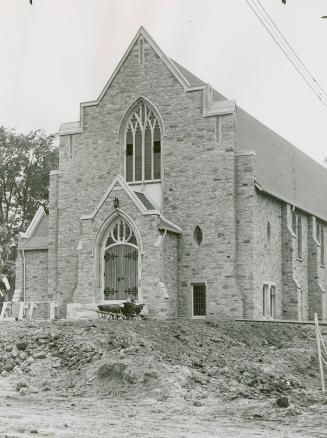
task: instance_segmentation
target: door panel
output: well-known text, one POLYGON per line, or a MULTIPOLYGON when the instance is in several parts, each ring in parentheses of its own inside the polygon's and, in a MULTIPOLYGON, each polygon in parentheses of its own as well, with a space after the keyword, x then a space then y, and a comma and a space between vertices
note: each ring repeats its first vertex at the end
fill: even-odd
POLYGON ((136 248, 130 245, 123 244, 121 245, 116 245, 107 249, 104 256, 105 270, 104 268, 105 282, 104 281, 105 287, 104 293, 107 300, 114 300, 112 299, 124 300, 128 298, 137 298, 138 282, 138 252, 136 248))

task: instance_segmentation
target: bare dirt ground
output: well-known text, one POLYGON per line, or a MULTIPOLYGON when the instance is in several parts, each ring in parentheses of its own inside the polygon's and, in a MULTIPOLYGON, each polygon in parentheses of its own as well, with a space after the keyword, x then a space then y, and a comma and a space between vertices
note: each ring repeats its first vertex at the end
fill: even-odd
POLYGON ((319 370, 316 356, 314 331, 312 327, 225 322, 215 323, 192 321, 171 320, 167 321, 142 321, 36 322, 0 322, 0 437, 24 437, 35 435, 42 437, 266 437, 327 437, 327 405, 322 402, 319 390, 319 370), (290 406, 281 409, 275 402, 283 396, 290 406))

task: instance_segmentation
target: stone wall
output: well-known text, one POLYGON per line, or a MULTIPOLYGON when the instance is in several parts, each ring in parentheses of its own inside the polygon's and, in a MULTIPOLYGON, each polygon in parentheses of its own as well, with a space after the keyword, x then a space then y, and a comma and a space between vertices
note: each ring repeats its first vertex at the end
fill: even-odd
MULTIPOLYGON (((96 214, 91 218, 82 220, 80 239, 78 245, 78 257, 77 261, 78 267, 77 284, 72 301, 79 303, 98 303, 104 300, 102 279, 103 273, 102 269, 103 255, 101 251, 101 246, 112 221, 119 215, 126 219, 135 232, 138 239, 139 259, 139 293, 138 300, 146 304, 148 313, 159 317, 166 317, 172 314, 176 315, 176 294, 174 289, 171 298, 167 299, 163 294, 161 284, 163 280, 164 250, 162 246, 156 244, 159 236, 159 220, 156 214, 150 214, 144 215, 131 200, 123 188, 117 184, 96 214), (113 201, 116 196, 119 200, 119 209, 114 209, 113 201)), ((169 258, 176 249, 176 245, 171 245, 169 258)))
POLYGON ((26 265, 25 276, 26 281, 25 286, 26 297, 25 301, 29 302, 38 301, 48 301, 47 293, 48 277, 48 250, 30 250, 25 252, 25 261, 26 265))
POLYGON ((20 298, 22 297, 23 289, 23 263, 22 258, 21 251, 18 251, 18 254, 16 259, 15 270, 15 291, 18 290, 20 290, 21 291, 20 298))
POLYGON ((243 302, 243 317, 248 318, 252 318, 255 312, 254 286, 255 234, 255 229, 254 218, 256 205, 255 200, 256 195, 254 185, 254 180, 256 161, 255 153, 250 151, 236 156, 236 173, 237 225, 236 233, 237 262, 236 266, 238 283, 242 294, 243 302))
POLYGON ((282 265, 281 212, 281 202, 270 197, 262 194, 257 190, 255 199, 254 230, 255 239, 254 250, 254 287, 253 291, 254 307, 253 317, 260 318, 263 316, 263 283, 276 285, 276 318, 280 319, 282 316, 282 265))
POLYGON ((163 258, 161 278, 162 279, 163 287, 167 290, 162 290, 163 295, 168 304, 167 315, 171 317, 176 317, 177 315, 178 289, 179 291, 178 280, 177 246, 179 237, 175 234, 168 232, 165 235, 163 243, 163 258))
POLYGON ((284 319, 308 319, 308 292, 309 240, 309 232, 308 221, 309 216, 303 212, 297 212, 301 215, 302 229, 302 257, 298 257, 298 241, 296 231, 298 230, 293 230, 292 223, 293 210, 290 206, 285 204, 282 208, 282 227, 283 249, 283 296, 282 311, 284 319))
MULTIPOLYGON (((182 122, 171 130, 171 140, 167 149, 168 157, 166 161, 169 171, 165 172, 164 199, 165 215, 182 226, 183 231, 179 244, 179 315, 184 316, 190 315, 190 284, 195 283, 205 283, 207 287, 207 317, 238 317, 242 315, 242 301, 236 278, 236 241, 235 156, 235 116, 231 115, 205 119, 195 117, 197 113, 194 109, 193 115, 190 110, 186 118, 194 117, 188 122, 189 129, 185 130, 182 122), (193 239, 194 228, 199 225, 203 233, 203 242, 199 247, 193 239), (178 155, 174 153, 175 149, 179 151, 178 155)), ((199 113, 201 105, 199 101, 199 113)))
MULTIPOLYGON (((78 282, 77 271, 77 251, 81 230, 80 216, 92 210, 116 174, 124 172, 123 166, 124 148, 120 136, 121 122, 126 111, 140 96, 144 96, 157 107, 164 123, 166 135, 163 140, 162 199, 162 210, 167 218, 184 228, 179 244, 179 272, 180 284, 179 315, 186 316, 189 312, 188 305, 189 299, 188 284, 200 278, 207 284, 211 316, 242 316, 242 303, 235 276, 236 248, 235 240, 236 230, 234 185, 235 163, 234 142, 235 122, 234 115, 203 118, 202 90, 186 93, 152 48, 144 42, 145 58, 144 67, 139 68, 137 43, 132 50, 101 101, 98 105, 84 107, 83 134, 61 136, 60 148, 59 207, 58 274, 58 297, 65 301, 72 299, 78 282), (193 231, 196 225, 200 225, 205 239, 200 247, 194 244, 193 231), (71 140, 73 144, 73 157, 68 154, 71 140)), ((147 277, 142 273, 145 282, 149 282, 148 287, 155 288, 151 275, 147 277)), ((93 297, 96 289, 89 284, 89 294, 93 297)), ((86 246, 92 243, 89 239, 86 246)))
POLYGON ((102 299, 98 245, 99 230, 105 231, 114 212, 112 201, 115 196, 119 197, 121 210, 135 223, 143 243, 140 268, 140 293, 147 304, 151 314, 159 316, 192 316, 190 293, 192 283, 205 283, 207 293, 207 317, 262 317, 262 283, 267 282, 275 283, 277 291, 277 317, 298 319, 300 303, 303 302, 302 317, 306 317, 324 302, 323 290, 327 289, 326 268, 318 266, 319 248, 311 238, 310 217, 302 211, 303 257, 299 261, 296 256, 296 238, 291 228, 291 207, 255 190, 256 158, 252 152, 235 155, 235 114, 203 118, 203 90, 186 92, 154 50, 144 40, 144 66, 139 65, 139 47, 136 43, 99 103, 83 106, 82 133, 60 136, 59 173, 51 175, 49 233, 49 297, 64 303, 71 302, 79 303, 98 302, 102 299), (161 210, 167 219, 179 225, 183 231, 179 237, 167 233, 161 246, 156 245, 159 234, 159 221, 156 215, 142 215, 121 188, 116 187, 101 208, 92 219, 81 219, 83 214, 91 213, 116 175, 124 173, 125 147, 122 136, 122 122, 127 112, 140 97, 145 98, 162 123, 165 134, 162 139, 162 159, 161 210), (195 242, 193 233, 196 226, 201 228, 204 237, 200 245, 195 242), (272 235, 267 239, 267 225, 269 221, 272 235), (308 284, 312 292, 309 300, 308 284))
POLYGON ((58 212, 59 184, 59 171, 52 171, 50 174, 49 197, 49 217, 48 240, 48 294, 49 300, 53 300, 57 301, 58 281, 58 212))
MULTIPOLYGON (((327 317, 326 311, 327 275, 325 265, 321 265, 321 249, 323 246, 320 241, 320 236, 316 236, 316 219, 311 216, 308 219, 308 282, 309 287, 308 296, 308 309, 309 319, 314 319, 314 313, 318 314, 319 319, 326 319, 327 317)), ((324 232, 324 246, 326 249, 326 235, 324 232)))
MULTIPOLYGON (((317 255, 318 259, 318 279, 319 287, 321 295, 321 300, 318 300, 321 304, 320 316, 325 320, 327 320, 327 228, 326 223, 322 222, 320 223, 324 228, 324 265, 321 264, 321 256, 320 251, 321 253, 322 244, 318 245, 318 251, 317 255)), ((309 290, 310 288, 310 282, 309 284, 309 290)))
POLYGON ((301 211, 297 213, 301 215, 302 229, 302 257, 298 257, 298 241, 297 236, 293 236, 293 273, 294 279, 296 283, 299 287, 297 289, 298 296, 297 300, 298 308, 298 319, 308 319, 308 248, 308 240, 309 236, 308 221, 309 216, 301 211))

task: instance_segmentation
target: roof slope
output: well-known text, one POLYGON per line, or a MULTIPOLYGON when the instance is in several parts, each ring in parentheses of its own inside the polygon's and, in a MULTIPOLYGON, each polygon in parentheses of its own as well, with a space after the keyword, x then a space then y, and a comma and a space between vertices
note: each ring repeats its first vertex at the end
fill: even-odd
POLYGON ((264 190, 293 205, 323 219, 327 220, 327 171, 324 167, 291 144, 283 138, 250 115, 238 107, 237 110, 237 124, 236 139, 238 151, 250 149, 256 151, 257 161, 257 169, 256 176, 257 182, 261 185, 264 190))
POLYGON ((183 76, 185 77, 192 87, 200 86, 202 85, 206 85, 206 83, 202 81, 202 80, 198 78, 192 73, 182 66, 172 59, 170 57, 170 60, 183 76))
MULTIPOLYGON (((239 152, 243 150, 255 150, 257 158, 257 168, 256 179, 263 190, 283 200, 327 221, 327 169, 298 149, 290 143, 242 109, 237 107, 236 147, 239 152)), ((206 84, 179 64, 172 60, 176 67, 193 87, 206 84)), ((215 90, 212 90, 213 99, 217 101, 227 99, 215 90)))
POLYGON ((19 249, 29 250, 40 249, 48 249, 48 216, 43 216, 40 221, 31 237, 24 240, 20 242, 19 249))

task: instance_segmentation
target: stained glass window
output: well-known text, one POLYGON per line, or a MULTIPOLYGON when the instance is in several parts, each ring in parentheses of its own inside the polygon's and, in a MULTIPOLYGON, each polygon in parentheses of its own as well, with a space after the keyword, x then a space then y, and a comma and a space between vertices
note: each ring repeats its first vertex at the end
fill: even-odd
POLYGON ((126 135, 125 139, 126 143, 126 181, 133 182, 160 180, 161 176, 161 135, 159 123, 154 113, 144 102, 140 102, 131 114, 127 122, 126 129, 126 135))

